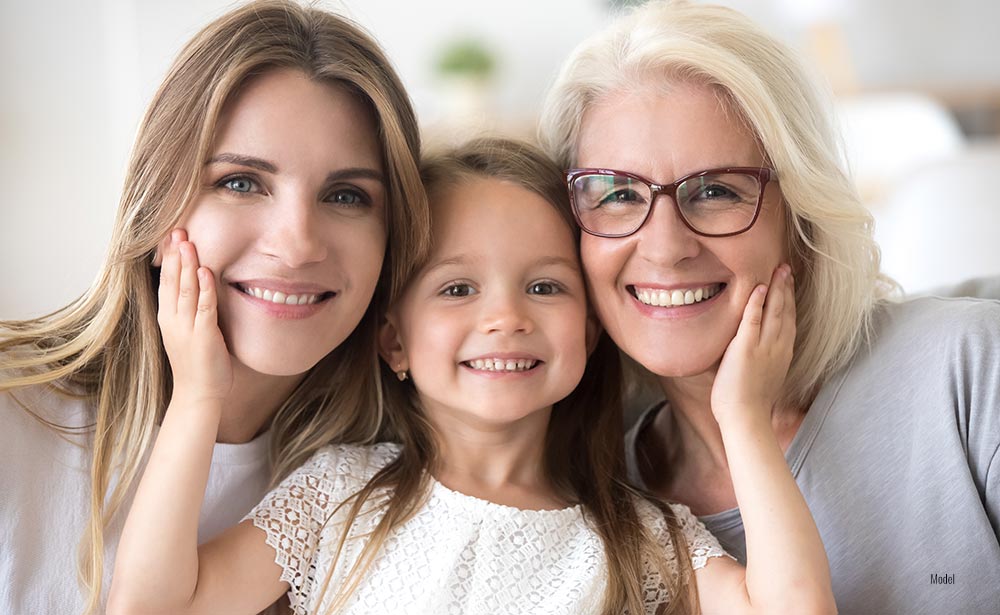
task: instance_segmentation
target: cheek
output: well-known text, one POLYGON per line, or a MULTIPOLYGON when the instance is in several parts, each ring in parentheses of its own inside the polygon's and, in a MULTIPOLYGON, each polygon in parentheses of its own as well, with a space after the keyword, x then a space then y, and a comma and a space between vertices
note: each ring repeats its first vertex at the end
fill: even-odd
POLYGON ((386 250, 386 232, 383 224, 372 220, 369 224, 351 225, 336 225, 327 232, 328 243, 335 258, 345 269, 356 285, 374 288, 381 272, 386 250))

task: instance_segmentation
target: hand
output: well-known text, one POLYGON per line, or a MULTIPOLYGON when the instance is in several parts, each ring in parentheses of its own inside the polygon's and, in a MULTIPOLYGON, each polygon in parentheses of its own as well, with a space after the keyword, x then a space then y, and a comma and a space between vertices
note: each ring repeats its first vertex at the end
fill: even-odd
POLYGON ((755 420, 770 420, 771 410, 779 396, 791 361, 796 327, 794 288, 790 267, 785 263, 777 268, 772 276, 770 287, 760 284, 752 291, 736 335, 725 352, 713 384, 711 402, 714 416, 719 423, 739 417, 755 420))
POLYGON ((217 320, 217 296, 213 274, 208 268, 200 267, 195 246, 187 240, 186 232, 176 228, 171 234, 169 244, 163 254, 158 294, 159 298, 158 321, 173 375, 174 399, 181 397, 189 401, 221 400, 230 394, 233 385, 232 362, 217 320))

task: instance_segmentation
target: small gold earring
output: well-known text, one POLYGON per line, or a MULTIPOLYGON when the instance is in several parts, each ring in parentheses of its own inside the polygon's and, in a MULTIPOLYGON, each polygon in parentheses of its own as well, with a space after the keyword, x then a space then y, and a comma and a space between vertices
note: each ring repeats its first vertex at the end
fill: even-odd
POLYGON ((407 370, 403 369, 402 364, 398 364, 396 374, 399 381, 401 382, 405 381, 408 377, 407 370))

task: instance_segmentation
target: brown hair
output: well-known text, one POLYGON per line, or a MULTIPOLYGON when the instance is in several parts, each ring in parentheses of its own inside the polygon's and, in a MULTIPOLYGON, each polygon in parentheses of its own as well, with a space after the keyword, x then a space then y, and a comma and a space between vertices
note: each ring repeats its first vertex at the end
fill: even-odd
POLYGON ((156 320, 156 279, 149 266, 152 251, 181 218, 199 189, 203 165, 209 155, 221 111, 248 78, 274 68, 298 69, 312 79, 348 88, 373 111, 388 183, 388 247, 374 301, 355 331, 312 369, 271 420, 269 454, 275 483, 324 445, 332 440, 366 442, 374 440, 382 426, 375 315, 399 292, 429 245, 429 219, 418 167, 420 140, 413 110, 399 78, 376 42, 357 25, 337 15, 282 0, 264 0, 244 5, 215 20, 193 38, 180 53, 150 104, 136 139, 105 265, 90 290, 75 302, 47 316, 31 320, 0 323, 0 352, 4 353, 4 370, 0 375, 0 391, 26 385, 45 384, 88 399, 95 407, 91 485, 90 519, 81 544, 81 580, 89 593, 88 612, 99 605, 103 570, 104 530, 134 483, 170 394, 170 376, 156 320))
MULTIPOLYGON (((621 368, 617 348, 606 334, 602 333, 589 359, 582 380, 570 396, 554 404, 545 441, 545 472, 563 500, 581 504, 586 517, 603 542, 608 563, 607 582, 603 613, 646 613, 641 581, 647 574, 656 573, 674 597, 668 613, 696 610, 697 601, 693 591, 691 563, 684 556, 687 547, 671 509, 653 497, 647 498, 662 511, 682 570, 670 571, 663 550, 641 521, 636 502, 643 496, 625 483, 621 368)), ((371 511, 363 507, 375 494, 390 490, 393 495, 381 504, 386 512, 373 531, 338 595, 331 612, 342 606, 357 587, 390 533, 417 512, 429 491, 429 472, 437 461, 432 427, 421 411, 415 387, 399 382, 389 365, 381 365, 386 417, 394 435, 402 444, 400 455, 341 506, 351 506, 336 552, 335 562, 344 548, 353 519, 371 511)), ((424 161, 421 166, 425 186, 432 199, 447 189, 476 178, 492 178, 515 184, 542 197, 558 211, 578 239, 562 171, 538 149, 525 143, 495 138, 481 138, 424 161)), ((332 567, 321 591, 326 593, 332 574, 332 567)))

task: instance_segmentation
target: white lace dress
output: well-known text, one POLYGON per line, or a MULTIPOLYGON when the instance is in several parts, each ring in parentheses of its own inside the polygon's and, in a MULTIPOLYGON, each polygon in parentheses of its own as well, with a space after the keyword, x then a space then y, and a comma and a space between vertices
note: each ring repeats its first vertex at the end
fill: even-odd
MULTIPOLYGON (((605 587, 606 561, 601 539, 588 525, 579 506, 553 511, 531 511, 500 505, 455 492, 432 480, 431 492, 423 508, 390 535, 371 568, 340 613, 364 615, 414 613, 441 615, 508 614, 580 615, 599 611, 605 587)), ((276 550, 276 562, 283 568, 282 579, 290 584, 289 598, 295 614, 324 613, 343 584, 381 513, 361 515, 351 528, 351 535, 337 564, 321 604, 319 594, 330 569, 349 506, 345 506, 329 519, 331 512, 398 454, 398 445, 380 444, 368 447, 342 445, 325 447, 285 480, 246 517, 267 533, 267 543, 276 550)), ((672 505, 688 544, 689 556, 695 569, 703 567, 709 558, 726 555, 716 540, 684 505, 672 505)), ((643 520, 664 545, 670 562, 677 562, 662 517, 651 504, 641 502, 639 507, 643 520)), ((658 578, 648 574, 644 588, 650 613, 668 598, 658 578)))

